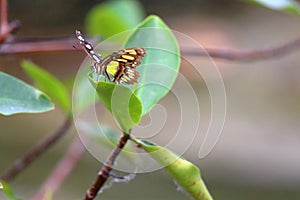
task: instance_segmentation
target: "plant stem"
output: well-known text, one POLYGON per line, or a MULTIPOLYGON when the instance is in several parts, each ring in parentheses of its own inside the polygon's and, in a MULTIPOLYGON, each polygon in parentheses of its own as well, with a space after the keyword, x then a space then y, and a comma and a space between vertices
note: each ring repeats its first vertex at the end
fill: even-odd
POLYGON ((20 26, 20 22, 17 20, 13 21, 10 23, 8 23, 8 19, 7 4, 7 0, 1 0, 0 9, 1 20, 0 23, 0 44, 4 42, 7 37, 12 33, 16 31, 20 26))
POLYGON ((3 180, 7 182, 13 179, 14 178, 22 171, 27 167, 37 158, 42 154, 61 138, 67 131, 70 128, 72 120, 71 118, 67 118, 61 127, 52 134, 43 139, 35 146, 30 150, 21 158, 14 163, 9 169, 0 176, 0 180, 3 180))
MULTIPOLYGON (((71 51, 82 51, 82 48, 77 48, 73 46, 77 44, 78 44, 78 40, 73 36, 57 36, 59 37, 29 38, 18 38, 16 37, 12 39, 14 40, 7 43, 3 43, 1 44, 0 55, 23 54, 41 53, 58 52, 62 51, 66 52, 71 51)), ((92 37, 88 37, 89 40, 94 43, 99 43, 99 37, 94 36, 92 37)), ((104 49, 109 49, 114 48, 115 45, 111 44, 113 45, 106 45, 105 44, 104 49)))
POLYGON ((77 136, 70 146, 68 151, 64 156, 59 162, 42 186, 39 191, 32 199, 33 200, 37 200, 44 199, 47 192, 49 192, 49 191, 53 194, 59 189, 62 183, 71 172, 77 164, 85 151, 85 149, 80 140, 77 136))
POLYGON ((88 189, 84 198, 84 200, 90 200, 94 199, 99 191, 110 176, 110 172, 111 172, 116 159, 127 142, 131 136, 128 134, 123 133, 122 137, 120 139, 116 148, 112 151, 110 155, 105 162, 102 167, 100 171, 99 171, 96 179, 92 186, 88 189))
POLYGON ((1 28, 0 39, 0 43, 2 46, 2 44, 8 36, 17 30, 20 26, 20 25, 19 21, 15 20, 17 21, 13 21, 8 24, 5 28, 3 27, 1 28))
POLYGON ((0 9, 1 17, 1 32, 4 30, 2 29, 6 27, 8 22, 7 17, 7 0, 1 0, 1 11, 0 9))
MULTIPOLYGON (((300 38, 296 38, 296 39, 281 45, 274 47, 263 49, 259 49, 247 51, 219 48, 204 48, 205 52, 198 49, 187 47, 181 47, 181 54, 184 56, 203 56, 201 57, 209 56, 215 58, 232 61, 250 62, 268 59, 279 58, 277 57, 288 55, 293 52, 300 48, 300 38)), ((47 52, 70 51, 81 51, 81 48, 75 48, 72 46, 78 42, 76 38, 70 36, 70 39, 56 38, 52 38, 36 39, 32 38, 25 41, 20 41, 16 38, 13 42, 7 43, 3 43, 0 51, 0 55, 19 54, 38 53, 47 52)), ((113 45, 108 45, 102 48, 105 49, 109 49, 113 47, 113 45)), ((2 37, 0 33, 0 42, 2 37)))
POLYGON ((276 47, 246 51, 228 49, 214 48, 204 48, 204 50, 195 49, 186 47, 182 47, 181 50, 182 55, 189 56, 209 56, 213 58, 218 58, 231 61, 251 62, 255 61, 267 59, 277 58, 280 56, 284 56, 295 51, 300 48, 300 38, 296 38, 296 39, 276 47))

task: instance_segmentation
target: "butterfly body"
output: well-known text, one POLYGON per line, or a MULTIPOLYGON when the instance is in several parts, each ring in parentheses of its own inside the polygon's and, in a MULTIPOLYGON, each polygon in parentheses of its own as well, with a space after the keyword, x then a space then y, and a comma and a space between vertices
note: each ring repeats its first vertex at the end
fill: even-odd
POLYGON ((84 38, 80 31, 76 31, 76 35, 78 40, 79 40, 85 51, 88 54, 92 61, 92 66, 94 70, 97 75, 103 75, 110 81, 119 84, 133 84, 137 82, 139 77, 139 72, 135 68, 140 65, 143 58, 147 51, 143 48, 128 48, 116 51, 111 54, 103 59, 101 55, 94 50, 92 45, 84 38))

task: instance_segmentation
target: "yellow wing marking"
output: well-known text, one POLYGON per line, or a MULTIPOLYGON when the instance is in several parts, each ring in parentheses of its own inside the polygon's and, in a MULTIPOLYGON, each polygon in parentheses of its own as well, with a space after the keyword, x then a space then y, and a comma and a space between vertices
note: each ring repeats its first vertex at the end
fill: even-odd
POLYGON ((128 55, 122 55, 122 59, 123 58, 127 60, 134 60, 135 58, 135 57, 128 55))
POLYGON ((128 61, 125 59, 118 58, 120 59, 116 59, 117 61, 126 63, 128 61))
POLYGON ((107 66, 106 70, 107 72, 108 73, 112 75, 112 76, 116 76, 115 75, 119 69, 119 62, 115 61, 111 61, 107 66))
POLYGON ((125 49, 125 53, 126 52, 132 55, 137 55, 137 52, 133 49, 125 49))

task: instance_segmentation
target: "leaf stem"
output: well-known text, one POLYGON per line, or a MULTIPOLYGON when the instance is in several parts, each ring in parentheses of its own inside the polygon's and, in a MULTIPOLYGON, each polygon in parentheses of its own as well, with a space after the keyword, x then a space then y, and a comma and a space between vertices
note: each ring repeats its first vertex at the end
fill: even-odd
POLYGON ((72 118, 67 118, 60 128, 50 135, 43 139, 35 146, 30 150, 21 158, 14 163, 11 167, 0 176, 0 180, 3 180, 7 182, 12 180, 14 178, 22 171, 27 167, 37 158, 41 155, 54 144, 65 134, 70 127, 72 123, 72 118))
POLYGON ((98 173, 97 177, 93 184, 92 185, 87 191, 85 195, 84 200, 93 200, 96 196, 99 191, 110 176, 110 174, 112 170, 116 159, 126 144, 130 137, 130 135, 125 133, 124 132, 118 143, 116 148, 112 151, 110 155, 107 159, 98 173))
POLYGON ((131 134, 130 135, 130 139, 129 137, 130 140, 138 145, 143 145, 142 141, 138 139, 131 134))

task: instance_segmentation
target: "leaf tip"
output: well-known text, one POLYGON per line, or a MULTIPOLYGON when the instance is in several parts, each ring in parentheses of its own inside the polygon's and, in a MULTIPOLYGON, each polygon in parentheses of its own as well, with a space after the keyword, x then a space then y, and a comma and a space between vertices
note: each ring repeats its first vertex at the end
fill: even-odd
POLYGON ((20 64, 23 70, 27 73, 28 73, 29 68, 31 68, 35 67, 35 64, 29 60, 22 60, 20 64))
POLYGON ((148 24, 149 27, 156 27, 160 25, 162 25, 166 26, 164 22, 159 16, 152 14, 153 15, 149 15, 143 22, 144 26, 146 24, 148 24))

